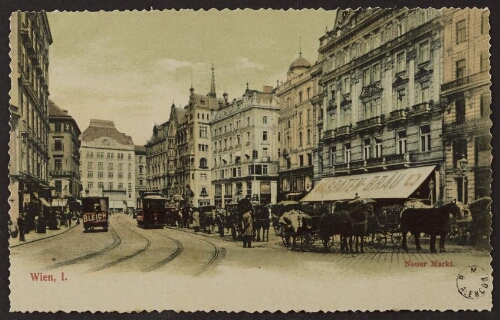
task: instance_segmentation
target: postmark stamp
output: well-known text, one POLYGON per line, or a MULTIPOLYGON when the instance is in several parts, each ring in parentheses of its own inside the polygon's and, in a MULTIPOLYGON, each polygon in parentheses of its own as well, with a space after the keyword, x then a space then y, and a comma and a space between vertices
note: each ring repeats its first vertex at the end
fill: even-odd
POLYGON ((491 289, 491 285, 490 276, 483 268, 475 265, 471 265, 473 266, 468 266, 461 270, 457 278, 456 283, 458 291, 462 296, 468 299, 478 299, 483 297, 487 291, 491 289))

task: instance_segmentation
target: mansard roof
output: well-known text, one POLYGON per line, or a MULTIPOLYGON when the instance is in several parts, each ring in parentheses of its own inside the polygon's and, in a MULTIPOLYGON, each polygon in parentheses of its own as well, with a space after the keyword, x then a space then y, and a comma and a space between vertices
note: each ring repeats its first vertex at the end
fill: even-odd
POLYGON ((125 134, 118 131, 115 126, 113 121, 95 119, 91 119, 89 127, 81 134, 80 139, 82 141, 90 142, 98 138, 105 137, 109 137, 120 143, 124 145, 134 145, 133 141, 131 137, 125 134))

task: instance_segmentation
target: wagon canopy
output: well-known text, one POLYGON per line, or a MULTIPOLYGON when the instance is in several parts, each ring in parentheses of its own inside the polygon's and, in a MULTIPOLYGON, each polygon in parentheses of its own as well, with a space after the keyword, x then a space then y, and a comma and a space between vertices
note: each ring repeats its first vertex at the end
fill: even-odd
POLYGON ((376 172, 354 175, 323 178, 300 202, 310 202, 333 201, 347 199, 352 199, 357 195, 362 198, 380 199, 397 198, 408 198, 413 192, 417 190, 433 171, 435 166, 420 167, 390 171, 376 172))

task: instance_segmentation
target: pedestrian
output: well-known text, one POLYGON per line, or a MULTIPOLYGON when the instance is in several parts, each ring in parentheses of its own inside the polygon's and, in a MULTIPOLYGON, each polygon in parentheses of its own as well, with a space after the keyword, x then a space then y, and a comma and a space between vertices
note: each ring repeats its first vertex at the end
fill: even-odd
POLYGON ((200 219, 198 209, 194 208, 193 207, 194 211, 192 214, 193 226, 195 232, 198 232, 200 228, 200 219))
POLYGON ((22 213, 20 213, 18 217, 17 223, 19 231, 19 240, 21 241, 25 241, 24 226, 24 218, 22 213))
POLYGON ((238 204, 238 210, 240 214, 243 213, 242 219, 242 223, 243 245, 244 248, 251 248, 251 241, 253 234, 253 218, 251 213, 252 211, 252 206, 249 200, 245 198, 241 200, 238 204))
POLYGON ((72 212, 70 212, 69 217, 69 227, 73 226, 72 225, 72 220, 74 216, 74 213, 72 212))
POLYGON ((222 239, 224 236, 224 220, 223 216, 221 212, 218 212, 217 215, 217 222, 219 234, 222 239))
POLYGON ((34 221, 35 231, 34 229, 35 233, 38 233, 39 223, 39 216, 37 216, 39 215, 35 216, 34 221))
POLYGON ((8 223, 9 227, 9 233, 12 238, 16 238, 18 234, 18 229, 17 225, 14 224, 10 218, 9 219, 8 223))

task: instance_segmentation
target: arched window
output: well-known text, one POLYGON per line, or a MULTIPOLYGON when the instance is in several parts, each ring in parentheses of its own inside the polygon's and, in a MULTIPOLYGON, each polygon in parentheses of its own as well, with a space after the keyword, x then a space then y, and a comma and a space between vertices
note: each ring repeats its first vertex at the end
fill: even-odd
POLYGON ((208 166, 207 167, 207 162, 206 158, 201 158, 200 161, 200 168, 207 168, 208 166))

